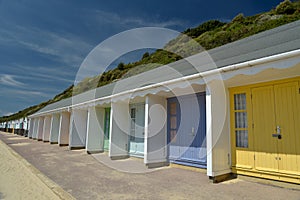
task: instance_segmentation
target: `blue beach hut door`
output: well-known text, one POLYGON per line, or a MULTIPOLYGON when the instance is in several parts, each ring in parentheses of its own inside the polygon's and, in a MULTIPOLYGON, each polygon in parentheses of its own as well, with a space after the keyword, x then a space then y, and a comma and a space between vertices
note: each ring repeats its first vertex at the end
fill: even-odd
POLYGON ((145 104, 141 103, 139 104, 132 104, 130 107, 130 115, 131 119, 130 122, 130 127, 129 146, 129 154, 133 156, 143 156, 144 154, 144 133, 145 113, 145 109, 144 111, 145 104))
POLYGON ((199 93, 197 94, 189 95, 171 98, 168 99, 168 147, 169 158, 170 162, 181 164, 194 166, 199 167, 206 167, 206 160, 207 156, 206 147, 206 112, 205 97, 205 93, 199 93))

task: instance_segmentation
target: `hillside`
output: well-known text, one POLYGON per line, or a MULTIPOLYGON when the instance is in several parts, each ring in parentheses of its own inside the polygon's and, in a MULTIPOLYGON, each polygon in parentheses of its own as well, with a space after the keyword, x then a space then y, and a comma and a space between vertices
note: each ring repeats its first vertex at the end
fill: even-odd
POLYGON ((216 20, 212 20, 205 22, 194 28, 189 28, 183 32, 184 33, 165 45, 164 50, 160 49, 151 54, 145 53, 140 60, 132 63, 120 63, 116 68, 103 73, 94 77, 88 77, 76 86, 71 86, 61 93, 56 96, 52 99, 35 106, 29 107, 10 116, 5 116, 0 118, 0 122, 16 119, 27 116, 35 112, 49 104, 94 88, 108 84, 119 79, 128 77, 178 60, 183 58, 177 54, 179 54, 184 56, 199 52, 190 41, 186 40, 186 35, 192 38, 206 50, 214 48, 255 34, 267 30, 298 20, 300 20, 300 1, 291 2, 286 0, 268 12, 262 13, 252 16, 246 16, 240 14, 233 18, 232 21, 227 23, 216 20), (176 54, 169 52, 179 52, 176 54))

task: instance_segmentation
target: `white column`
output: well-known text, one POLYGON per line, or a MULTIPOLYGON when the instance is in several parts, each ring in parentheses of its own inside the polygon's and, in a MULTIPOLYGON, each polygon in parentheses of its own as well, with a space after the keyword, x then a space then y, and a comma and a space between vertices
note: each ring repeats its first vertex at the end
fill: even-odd
POLYGON ((70 149, 85 148, 86 143, 87 123, 87 110, 83 110, 77 109, 79 110, 72 110, 71 114, 70 127, 70 138, 69 145, 70 149))
POLYGON ((43 141, 45 142, 49 142, 50 135, 51 123, 51 116, 46 116, 44 119, 43 135, 43 141))
POLYGON ((87 132, 86 149, 88 153, 95 153, 102 152, 104 151, 103 147, 104 143, 104 120, 105 110, 104 108, 96 107, 92 107, 88 109, 87 124, 87 132))
POLYGON ((30 118, 29 120, 30 120, 29 124, 29 128, 28 137, 31 139, 33 135, 34 125, 34 118, 30 118))
POLYGON ((68 112, 62 112, 60 115, 59 127, 58 142, 59 146, 65 146, 69 145, 70 135, 70 113, 68 112))
POLYGON ((34 118, 34 125, 32 138, 35 139, 37 139, 38 131, 38 123, 39 119, 38 118, 34 118))
POLYGON ((44 117, 39 117, 38 124, 38 130, 37 137, 38 141, 42 141, 43 137, 44 122, 44 117))
POLYGON ((125 158, 129 156, 128 151, 128 145, 130 125, 129 105, 127 103, 123 103, 119 102, 115 103, 113 101, 111 109, 110 131, 110 142, 109 157, 112 159, 116 159, 125 158))
POLYGON ((60 119, 60 114, 54 114, 51 116, 51 120, 50 137, 50 144, 57 144, 58 142, 59 129, 60 123, 59 125, 60 119))
POLYGON ((231 163, 230 156, 231 158, 230 147, 229 108, 230 103, 228 96, 228 90, 224 88, 222 81, 218 80, 214 80, 207 85, 206 92, 206 109, 207 131, 207 175, 212 178, 226 174, 230 173, 231 171, 230 167, 231 163))
POLYGON ((149 167, 155 167, 162 166, 167 164, 167 103, 166 98, 152 95, 147 95, 145 105, 145 147, 144 145, 145 150, 144 163, 149 167))

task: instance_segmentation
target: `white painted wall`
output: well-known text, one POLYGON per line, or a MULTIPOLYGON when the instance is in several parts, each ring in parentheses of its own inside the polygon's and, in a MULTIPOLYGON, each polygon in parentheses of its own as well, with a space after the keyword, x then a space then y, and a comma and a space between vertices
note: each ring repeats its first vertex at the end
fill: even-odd
POLYGON ((105 108, 95 107, 91 107, 88 109, 87 126, 87 132, 86 149, 88 153, 91 153, 100 152, 104 151, 103 147, 104 143, 104 122, 105 108))
POLYGON ((84 148, 86 144, 87 123, 87 110, 72 110, 70 124, 71 122, 70 129, 70 138, 69 145, 70 149, 75 148, 84 148))
POLYGON ((206 107, 207 129, 207 175, 213 177, 229 173, 231 172, 230 165, 231 154, 230 149, 230 136, 229 113, 229 106, 228 89, 224 87, 223 82, 219 80, 215 80, 208 83, 206 93, 206 107))
POLYGON ((49 142, 50 135, 51 123, 51 116, 45 116, 44 120, 43 135, 43 141, 45 142, 49 142))
POLYGON ((117 102, 117 103, 112 102, 111 112, 110 129, 110 144, 109 157, 113 158, 114 157, 124 156, 128 156, 128 150, 129 130, 130 122, 129 107, 128 103, 117 102))
POLYGON ((104 139, 104 122, 105 108, 97 107, 92 107, 88 109, 87 128, 86 150, 89 153, 93 153, 100 152, 104 151, 103 147, 104 139))
POLYGON ((29 121, 29 126, 28 137, 31 138, 32 138, 33 134, 34 126, 34 120, 32 117, 29 121))
POLYGON ((145 109, 145 147, 144 145, 145 150, 144 163, 148 164, 153 163, 166 162, 167 160, 167 104, 166 98, 152 95, 148 95, 146 98, 145 109))
POLYGON ((50 133, 50 137, 49 139, 50 143, 55 144, 53 143, 58 143, 59 128, 60 124, 59 125, 60 119, 60 114, 53 114, 51 117, 51 122, 50 133))
POLYGON ((68 112, 62 112, 60 115, 59 121, 58 142, 59 145, 67 145, 69 144, 70 134, 70 113, 68 112))
POLYGON ((32 118, 33 122, 33 132, 32 137, 33 139, 37 139, 37 135, 38 125, 38 118, 32 118))
POLYGON ((44 117, 39 117, 38 122, 38 129, 37 138, 38 140, 42 140, 43 139, 43 135, 44 123, 44 117))

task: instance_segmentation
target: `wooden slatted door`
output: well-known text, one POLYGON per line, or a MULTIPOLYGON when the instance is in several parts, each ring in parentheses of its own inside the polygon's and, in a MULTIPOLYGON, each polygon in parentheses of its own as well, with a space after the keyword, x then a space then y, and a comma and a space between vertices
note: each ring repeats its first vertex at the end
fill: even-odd
POLYGON ((168 99, 168 130, 169 152, 169 158, 171 162, 172 162, 200 167, 206 167, 206 126, 205 93, 200 93, 198 94, 182 96, 176 98, 172 98, 168 99))
POLYGON ((253 120, 254 147, 255 153, 255 169, 265 171, 278 171, 278 163, 276 159, 278 156, 277 152, 278 140, 277 138, 272 137, 272 134, 275 133, 275 129, 276 125, 275 120, 275 112, 274 97, 273 86, 268 86, 266 87, 261 87, 252 89, 252 98, 253 120))
POLYGON ((256 170, 272 172, 278 172, 288 174, 295 174, 300 175, 299 166, 300 145, 299 128, 300 121, 299 104, 299 85, 297 81, 293 82, 285 83, 261 87, 253 88, 252 91, 253 127, 255 156, 254 161, 256 170))
POLYGON ((299 165, 300 165, 299 159, 300 155, 300 117, 299 108, 300 104, 299 99, 299 87, 298 82, 291 82, 286 84, 274 85, 274 91, 276 110, 276 125, 280 127, 278 127, 281 135, 281 139, 278 139, 278 170, 280 173, 295 174, 300 175, 299 165))
POLYGON ((129 147, 129 151, 130 155, 135 156, 142 157, 144 154, 144 134, 145 114, 145 104, 141 103, 137 104, 132 104, 130 107, 131 122, 130 127, 129 147))

